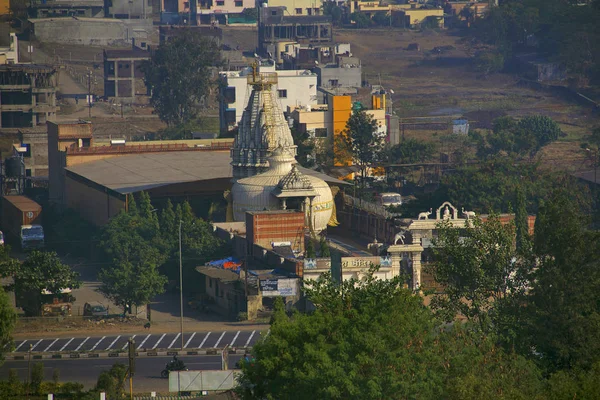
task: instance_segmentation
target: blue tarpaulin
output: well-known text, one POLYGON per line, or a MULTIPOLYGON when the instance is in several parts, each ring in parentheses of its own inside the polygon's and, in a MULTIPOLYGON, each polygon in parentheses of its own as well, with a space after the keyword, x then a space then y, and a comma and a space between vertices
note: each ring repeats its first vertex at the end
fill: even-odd
POLYGON ((236 258, 234 257, 229 257, 227 258, 208 262, 207 265, 215 267, 223 268, 223 265, 228 262, 236 263, 237 264, 241 262, 236 258))

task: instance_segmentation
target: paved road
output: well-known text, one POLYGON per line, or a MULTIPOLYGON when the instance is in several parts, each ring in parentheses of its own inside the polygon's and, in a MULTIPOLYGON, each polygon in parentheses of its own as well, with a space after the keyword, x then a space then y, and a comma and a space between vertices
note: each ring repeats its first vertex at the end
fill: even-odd
MULTIPOLYGON (((116 351, 125 349, 129 338, 133 336, 138 350, 171 349, 181 349, 181 337, 179 333, 145 333, 143 334, 130 334, 106 336, 61 338, 31 339, 15 341, 15 353, 21 353, 28 352, 31 344, 31 352, 55 352, 116 351)), ((184 348, 191 349, 223 348, 227 345, 236 348, 242 348, 252 346, 261 336, 261 332, 257 330, 251 331, 233 331, 205 332, 188 332, 183 335, 184 348)))
MULTIPOLYGON (((118 362, 125 364, 129 361, 125 358, 107 358, 105 359, 79 359, 47 360, 43 361, 45 376, 46 380, 51 381, 54 369, 59 371, 61 382, 71 381, 83 384, 86 389, 94 387, 97 381, 98 376, 102 371, 109 370, 112 365, 118 362)), ((136 363, 136 373, 134 377, 134 392, 143 392, 155 391, 168 392, 168 380, 160 378, 160 372, 172 357, 153 357, 151 358, 137 358, 136 363)), ((187 366, 191 370, 221 370, 221 355, 202 355, 200 356, 183 356, 179 357, 187 366)), ((7 379, 9 369, 14 369, 22 380, 26 379, 28 367, 28 361, 5 361, 0 368, 0 380, 7 379)), ((242 356, 231 354, 229 358, 229 368, 232 369, 242 356)))

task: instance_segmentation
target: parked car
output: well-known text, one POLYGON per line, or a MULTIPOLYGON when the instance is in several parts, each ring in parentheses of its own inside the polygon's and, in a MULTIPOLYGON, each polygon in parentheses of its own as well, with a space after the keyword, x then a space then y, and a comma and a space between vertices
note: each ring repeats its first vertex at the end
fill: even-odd
POLYGON ((2 231, 0 231, 0 246, 3 246, 4 244, 4 235, 2 231))
POLYGON ((90 302, 86 303, 85 302, 83 315, 86 316, 108 316, 108 308, 99 302, 95 301, 90 302))

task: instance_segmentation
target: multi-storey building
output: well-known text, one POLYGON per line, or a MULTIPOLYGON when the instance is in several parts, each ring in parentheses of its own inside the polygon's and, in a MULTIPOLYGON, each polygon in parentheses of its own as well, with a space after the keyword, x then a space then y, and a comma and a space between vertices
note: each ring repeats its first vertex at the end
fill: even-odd
MULTIPOLYGON (((288 107, 306 106, 317 102, 317 75, 308 70, 275 70, 275 65, 271 63, 258 66, 258 71, 262 73, 267 72, 277 73, 278 83, 271 88, 278 93, 276 97, 284 110, 288 107)), ((252 68, 246 68, 241 71, 219 73, 221 80, 220 112, 221 130, 226 132, 236 126, 240 121, 250 93, 247 81, 249 76, 252 72, 252 68)))

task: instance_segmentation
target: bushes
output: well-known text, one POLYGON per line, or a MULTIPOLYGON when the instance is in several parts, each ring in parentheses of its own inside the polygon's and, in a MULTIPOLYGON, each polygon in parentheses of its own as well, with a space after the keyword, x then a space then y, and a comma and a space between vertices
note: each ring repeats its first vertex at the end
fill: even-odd
POLYGON ((504 67, 505 60, 503 55, 499 52, 487 51, 486 52, 482 52, 476 55, 475 60, 475 67, 476 71, 483 73, 484 75, 488 75, 492 73, 500 72, 504 67))

